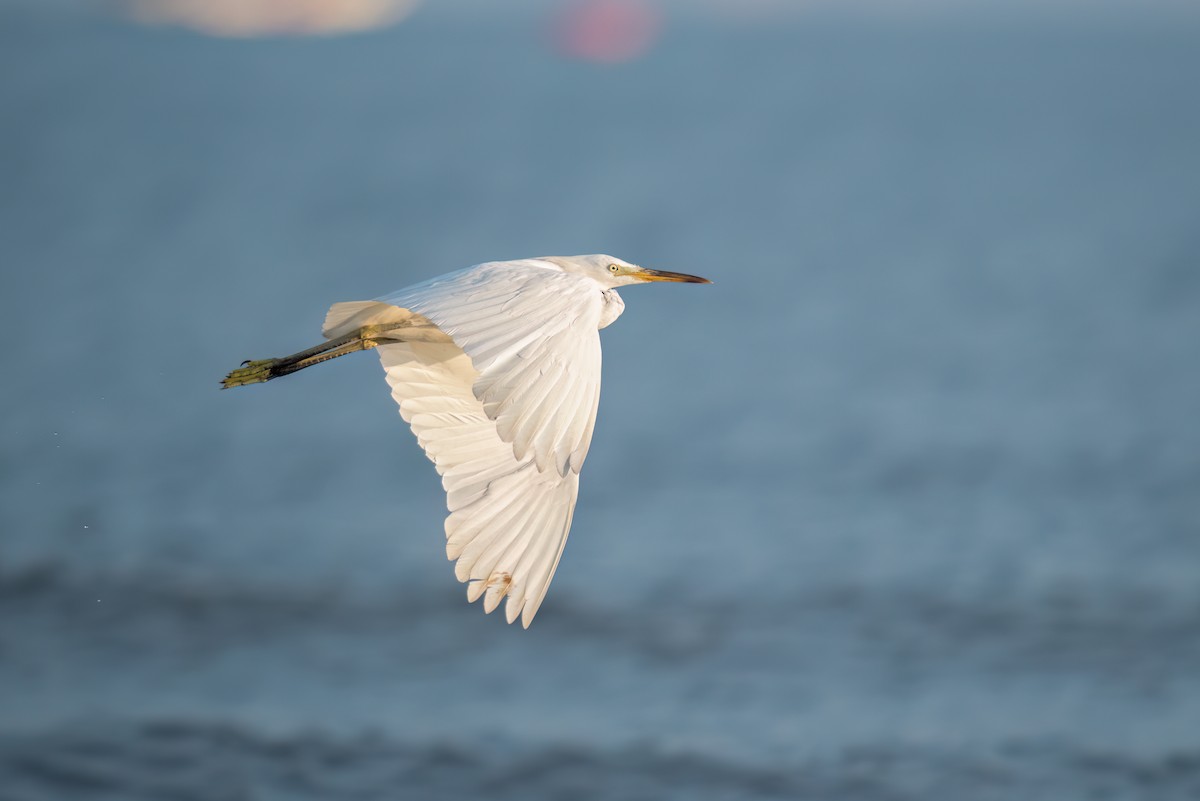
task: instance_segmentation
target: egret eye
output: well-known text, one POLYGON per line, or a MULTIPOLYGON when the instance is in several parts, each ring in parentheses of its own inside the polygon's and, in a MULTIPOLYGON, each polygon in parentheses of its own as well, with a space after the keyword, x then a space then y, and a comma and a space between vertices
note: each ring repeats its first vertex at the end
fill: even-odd
POLYGON ((614 274, 618 273, 620 269, 618 264, 613 263, 609 265, 609 271, 614 274))

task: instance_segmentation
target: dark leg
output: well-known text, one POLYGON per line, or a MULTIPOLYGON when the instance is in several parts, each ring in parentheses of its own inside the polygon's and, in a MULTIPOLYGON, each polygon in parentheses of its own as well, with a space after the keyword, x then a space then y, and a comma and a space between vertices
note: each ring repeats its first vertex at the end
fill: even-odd
POLYGON ((230 372, 221 383, 223 389, 264 382, 285 375, 293 373, 319 363, 351 353, 375 348, 379 343, 378 337, 382 333, 395 328, 405 327, 403 323, 366 326, 341 337, 329 340, 319 345, 285 357, 244 362, 241 367, 230 372))

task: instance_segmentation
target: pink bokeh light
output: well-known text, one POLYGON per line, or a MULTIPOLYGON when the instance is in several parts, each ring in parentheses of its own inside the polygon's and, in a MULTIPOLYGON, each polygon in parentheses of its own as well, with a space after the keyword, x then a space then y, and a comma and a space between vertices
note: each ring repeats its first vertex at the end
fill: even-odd
POLYGON ((610 64, 627 62, 642 56, 658 39, 662 26, 662 15, 649 5, 638 0, 583 0, 570 4, 554 21, 551 32, 554 48, 563 56, 578 60, 610 64))

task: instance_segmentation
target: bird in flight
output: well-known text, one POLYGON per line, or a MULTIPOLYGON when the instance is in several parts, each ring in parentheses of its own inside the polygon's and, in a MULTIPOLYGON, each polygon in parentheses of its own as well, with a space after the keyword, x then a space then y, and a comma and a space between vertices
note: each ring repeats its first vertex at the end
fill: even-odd
POLYGON ((490 614, 506 596, 506 621, 520 620, 527 629, 541 604, 560 558, 571 525, 581 469, 593 432, 599 397, 601 370, 600 330, 615 321, 625 309, 617 287, 652 282, 712 283, 697 276, 642 268, 611 256, 601 254, 482 263, 372 300, 334 303, 324 320, 324 343, 286 357, 244 362, 221 382, 224 389, 268 381, 352 352, 377 349, 401 415, 442 478, 450 513, 445 522, 448 555, 471 603, 482 597, 485 611, 490 614))

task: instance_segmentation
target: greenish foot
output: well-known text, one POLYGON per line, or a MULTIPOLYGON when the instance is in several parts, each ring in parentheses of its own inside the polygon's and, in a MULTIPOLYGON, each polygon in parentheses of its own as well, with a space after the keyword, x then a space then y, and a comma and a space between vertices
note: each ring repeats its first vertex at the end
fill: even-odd
POLYGON ((222 389, 230 388, 265 382, 274 377, 271 368, 280 363, 281 359, 265 359, 244 362, 242 366, 230 372, 222 381, 222 389))

